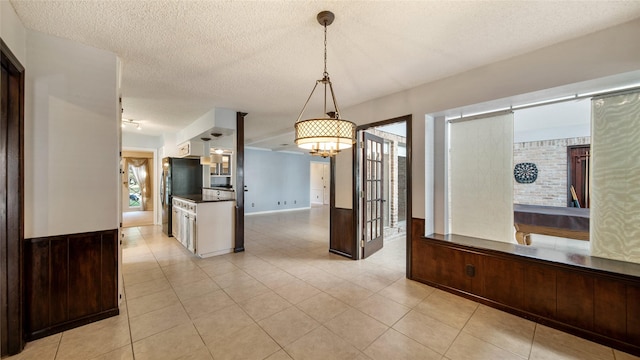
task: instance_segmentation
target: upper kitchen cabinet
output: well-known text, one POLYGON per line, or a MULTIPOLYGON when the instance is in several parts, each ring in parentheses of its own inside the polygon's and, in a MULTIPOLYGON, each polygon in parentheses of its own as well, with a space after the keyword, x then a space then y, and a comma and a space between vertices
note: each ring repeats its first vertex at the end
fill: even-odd
POLYGON ((219 108, 214 108, 177 133, 176 140, 180 147, 188 144, 190 148, 188 153, 186 148, 182 151, 180 156, 199 157, 203 168, 203 188, 216 187, 233 188, 233 181, 232 177, 235 172, 235 159, 233 155, 236 151, 236 111, 219 108))
POLYGON ((186 141, 178 146, 178 157, 187 157, 204 156, 204 147, 202 142, 192 141, 186 141))
POLYGON ((216 154, 212 155, 214 161, 210 166, 210 176, 231 176, 232 174, 231 168, 232 160, 231 162, 232 154, 216 154))

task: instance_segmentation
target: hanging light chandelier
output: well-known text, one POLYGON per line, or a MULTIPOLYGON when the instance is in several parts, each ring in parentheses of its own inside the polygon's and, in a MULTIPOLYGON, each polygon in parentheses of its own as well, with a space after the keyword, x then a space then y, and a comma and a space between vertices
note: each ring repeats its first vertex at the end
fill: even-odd
POLYGON ((355 131, 356 127, 354 123, 347 120, 341 119, 332 84, 327 71, 327 27, 333 22, 335 17, 333 13, 329 11, 322 11, 317 16, 317 20, 324 28, 324 70, 322 79, 317 80, 295 123, 295 142, 299 147, 310 151, 312 155, 326 157, 335 155, 342 150, 350 148, 355 142, 355 131), (319 83, 324 85, 324 111, 325 117, 313 118, 302 120, 304 112, 319 83), (327 112, 327 91, 329 91, 333 103, 334 111, 327 112))

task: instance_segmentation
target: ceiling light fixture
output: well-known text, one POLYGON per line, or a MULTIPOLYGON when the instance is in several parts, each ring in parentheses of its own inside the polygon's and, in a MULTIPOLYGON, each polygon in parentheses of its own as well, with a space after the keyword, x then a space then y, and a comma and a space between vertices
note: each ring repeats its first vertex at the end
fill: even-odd
POLYGON ((355 141, 355 131, 356 127, 354 123, 347 120, 341 119, 332 84, 327 71, 327 26, 331 25, 334 20, 335 16, 331 11, 322 11, 317 16, 317 20, 324 28, 324 70, 322 79, 317 80, 295 123, 295 142, 299 147, 310 151, 311 155, 326 157, 335 155, 345 149, 351 148, 355 141), (304 112, 315 90, 321 82, 324 86, 324 117, 301 120, 304 112), (331 98, 335 110, 327 113, 327 90, 330 91, 331 98))
POLYGON ((126 128, 124 127, 129 126, 135 127, 138 130, 142 130, 141 125, 140 123, 130 119, 122 119, 122 123, 121 124, 122 128, 126 128))

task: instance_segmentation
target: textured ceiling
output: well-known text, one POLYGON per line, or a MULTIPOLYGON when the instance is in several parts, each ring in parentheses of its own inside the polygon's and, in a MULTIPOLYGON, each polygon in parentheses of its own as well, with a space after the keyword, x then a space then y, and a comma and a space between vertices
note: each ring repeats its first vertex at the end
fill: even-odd
MULTIPOLYGON (((336 20, 328 29, 328 70, 334 83, 339 106, 343 108, 612 26, 640 17, 640 1, 284 1, 32 1, 10 0, 25 27, 115 52, 123 61, 123 117, 141 121, 144 127, 142 133, 153 135, 179 130, 212 108, 221 107, 248 112, 246 138, 257 146, 262 140, 275 146, 290 138, 293 124, 316 79, 322 76, 322 28, 314 18, 319 11, 330 10, 336 14, 336 20)), ((306 115, 319 115, 309 110, 306 115)))

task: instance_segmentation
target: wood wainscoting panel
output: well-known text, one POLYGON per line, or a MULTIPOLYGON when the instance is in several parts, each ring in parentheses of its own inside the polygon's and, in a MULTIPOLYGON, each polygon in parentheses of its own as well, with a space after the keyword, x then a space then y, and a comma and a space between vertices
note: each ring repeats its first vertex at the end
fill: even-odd
MULTIPOLYGON (((49 237, 49 270, 48 275, 49 279, 49 292, 47 297, 42 297, 41 301, 49 301, 49 321, 48 325, 66 322, 69 318, 69 292, 67 291, 69 278, 69 250, 68 237, 49 237)), ((47 274, 47 273, 39 269, 41 273, 47 274)), ((28 286, 28 282, 24 285, 28 286)))
POLYGON ((593 330, 594 298, 594 285, 593 277, 577 272, 561 271, 557 271, 557 318, 564 323, 578 327, 582 329, 589 330, 593 330))
POLYGON ((488 299, 494 300, 504 304, 509 304, 518 308, 524 308, 525 284, 525 272, 523 264, 515 261, 486 255, 483 259, 482 277, 483 285, 481 294, 488 299))
POLYGON ((117 273, 117 229, 103 231, 38 238, 25 240, 24 250, 25 298, 25 337, 29 340, 33 340, 118 314, 117 273))
POLYGON ((334 253, 341 255, 350 257, 354 259, 356 258, 356 235, 354 226, 353 209, 333 208, 331 217, 332 221, 330 232, 330 245, 329 250, 334 253))
POLYGON ((524 274, 525 278, 524 299, 524 305, 523 309, 537 315, 549 318, 555 318, 556 314, 556 304, 557 300, 556 291, 556 270, 552 268, 533 264, 531 264, 525 267, 524 274))
MULTIPOLYGON (((626 338, 628 343, 637 344, 640 346, 640 286, 627 285, 626 288, 627 294, 627 298, 626 302, 627 306, 627 336, 626 338)), ((640 355, 640 353, 635 355, 640 355)))
POLYGON ((101 243, 102 247, 101 256, 101 303, 101 309, 109 309, 118 308, 118 231, 113 232, 102 232, 101 237, 101 243))
POLYGON ((36 241, 26 242, 24 252, 25 265, 24 280, 26 287, 26 295, 25 300, 28 305, 29 310, 25 314, 26 321, 24 325, 26 329, 32 328, 39 329, 48 327, 50 322, 50 313, 49 290, 50 280, 49 271, 42 271, 41 269, 50 269, 49 244, 49 240, 45 239, 40 239, 36 241), (45 294, 48 296, 41 296, 45 294))
POLYGON ((626 323, 627 319, 626 308, 626 299, 627 293, 625 284, 617 281, 594 278, 594 327, 596 332, 604 334, 613 338, 620 338, 624 339, 626 336, 626 323))
POLYGON ((466 265, 472 265, 476 272, 478 262, 473 263, 474 261, 469 258, 468 254, 445 247, 426 243, 423 241, 415 241, 412 245, 413 267, 412 274, 415 280, 433 283, 452 288, 466 291, 470 291, 472 287, 472 276, 466 274, 466 265))
POLYGON ((68 293, 69 293, 68 304, 69 320, 73 320, 90 314, 99 312, 101 306, 100 302, 101 294, 101 234, 90 233, 69 236, 69 260, 68 293), (74 259, 82 259, 80 262, 74 259))
POLYGON ((502 243, 454 235, 433 234, 425 237, 412 239, 412 269, 413 279, 514 314, 635 355, 640 357, 640 266, 632 263, 625 263, 599 258, 572 257, 542 249, 533 254, 529 252, 523 257, 520 245, 502 243), (583 262, 577 265, 559 262, 577 261, 583 262))

